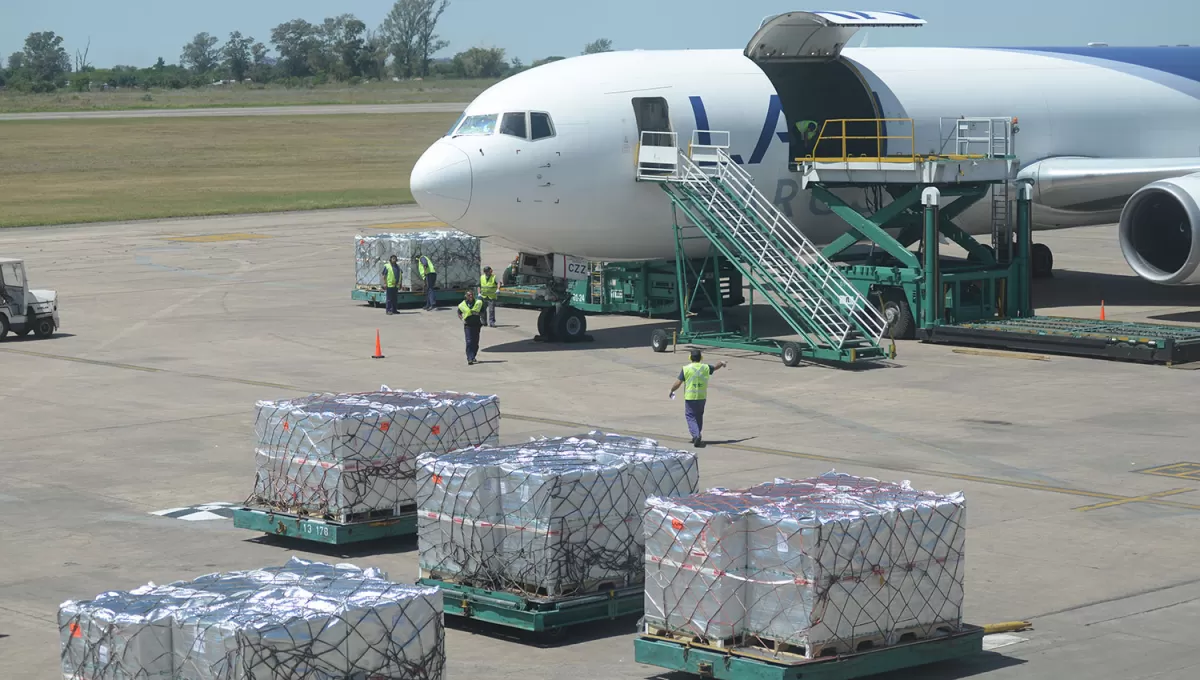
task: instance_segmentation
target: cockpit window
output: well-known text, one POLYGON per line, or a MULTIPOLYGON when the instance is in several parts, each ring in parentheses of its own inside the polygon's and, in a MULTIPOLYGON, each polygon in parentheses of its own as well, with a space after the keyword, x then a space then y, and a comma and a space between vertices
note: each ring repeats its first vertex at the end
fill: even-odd
POLYGON ((454 123, 447 131, 445 136, 449 136, 453 135, 455 131, 465 117, 465 113, 459 116, 459 117, 454 123))
POLYGON ((534 112, 530 114, 531 139, 536 140, 554 136, 554 129, 549 114, 540 112, 534 112))
POLYGON ((491 135, 495 130, 498 114, 487 114, 485 115, 475 115, 466 117, 455 132, 453 136, 476 135, 491 135))
POLYGON ((500 128, 500 134, 509 135, 523 139, 527 139, 526 128, 526 116, 525 112, 510 112, 504 114, 500 128))

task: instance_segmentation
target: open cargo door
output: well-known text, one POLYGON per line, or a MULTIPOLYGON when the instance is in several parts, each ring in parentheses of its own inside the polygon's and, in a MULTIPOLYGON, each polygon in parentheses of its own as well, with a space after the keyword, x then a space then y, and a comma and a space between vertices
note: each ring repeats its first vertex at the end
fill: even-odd
POLYGON ((908 13, 895 11, 877 12, 853 11, 798 11, 767 17, 744 50, 745 56, 759 63, 769 61, 830 61, 836 59, 850 38, 864 27, 915 27, 925 25, 925 20, 908 13))
POLYGON ((744 55, 756 63, 769 79, 778 95, 787 127, 791 159, 818 156, 880 157, 894 151, 911 152, 912 124, 896 122, 891 126, 905 129, 889 131, 878 98, 854 61, 841 56, 846 43, 861 29, 880 27, 917 27, 925 25, 925 20, 904 12, 827 11, 797 11, 767 17, 744 49, 744 55))

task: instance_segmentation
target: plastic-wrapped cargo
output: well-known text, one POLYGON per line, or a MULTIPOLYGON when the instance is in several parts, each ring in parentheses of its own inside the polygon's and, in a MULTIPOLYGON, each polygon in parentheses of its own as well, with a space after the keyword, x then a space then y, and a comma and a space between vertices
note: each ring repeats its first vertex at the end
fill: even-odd
POLYGON ((248 504, 294 514, 320 517, 343 522, 398 513, 415 503, 415 458, 423 452, 444 453, 462 448, 497 443, 500 423, 499 397, 468 393, 389 390, 385 385, 378 392, 349 394, 316 394, 297 399, 258 402, 255 429, 257 437, 255 485, 248 504))
POLYGON ((63 603, 59 613, 63 675, 70 680, 128 680, 150 678, 201 680, 329 680, 333 678, 383 677, 400 680, 442 680, 445 666, 442 596, 436 588, 389 583, 377 569, 360 570, 352 565, 324 565, 294 558, 284 567, 209 575, 192 581, 159 586, 152 584, 127 592, 106 592, 92 601, 63 603))
POLYGON ((946 495, 914 490, 907 482, 898 484, 833 472, 806 480, 780 480, 740 490, 718 489, 684 498, 649 498, 646 511, 646 622, 648 629, 699 637, 724 646, 754 645, 814 658, 828 651, 853 652, 864 641, 877 646, 932 636, 939 630, 956 631, 961 628, 965 563, 965 501, 961 493, 946 495))
POLYGON ((396 255, 401 272, 401 279, 398 285, 401 290, 424 291, 425 287, 415 257, 423 255, 431 260, 437 273, 436 287, 444 289, 474 287, 479 284, 481 262, 479 238, 455 230, 447 229, 356 236, 356 285, 371 287, 379 287, 384 267, 392 254, 396 255))
POLYGON ((569 437, 543 438, 512 446, 469 449, 446 455, 423 454, 418 460, 418 542, 422 575, 484 588, 555 597, 641 583, 643 576, 642 508, 647 497, 687 495, 697 490, 698 466, 694 453, 661 447, 654 440, 596 432, 569 437))

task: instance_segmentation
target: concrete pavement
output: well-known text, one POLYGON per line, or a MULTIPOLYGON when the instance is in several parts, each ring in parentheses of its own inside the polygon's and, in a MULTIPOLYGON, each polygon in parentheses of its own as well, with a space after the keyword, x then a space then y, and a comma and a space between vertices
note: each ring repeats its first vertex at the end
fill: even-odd
MULTIPOLYGON (((431 219, 414 206, 0 231, 0 255, 26 258, 32 285, 60 291, 63 331, 53 339, 0 342, 0 509, 8 521, 0 563, 0 677, 59 679, 56 607, 64 600, 223 570, 283 563, 291 554, 385 568, 397 581, 416 578, 416 554, 411 541, 338 554, 264 540, 225 521, 187 522, 150 515, 154 510, 247 498, 253 480, 252 429, 254 400, 325 391, 359 391, 388 386, 500 394, 505 441, 592 429, 652 435, 673 446, 687 444, 681 406, 666 395, 684 355, 651 353, 649 332, 670 322, 617 316, 588 318, 595 342, 573 346, 534 344, 535 312, 500 308, 498 329, 484 330, 479 365, 467 367, 454 312, 407 311, 392 318, 350 300, 353 235, 431 219), (371 361, 376 328, 387 359, 371 361)), ((929 678, 1195 678, 1200 671, 1200 644, 1191 632, 1200 604, 1200 480, 1149 475, 1137 471, 1178 462, 1199 462, 1195 371, 1083 359, 990 353, 901 342, 898 359, 883 368, 850 372, 814 366, 785 369, 777 358, 709 350, 730 363, 712 382, 706 438, 729 443, 699 450, 703 487, 739 485, 836 469, 945 492, 963 490, 968 500, 966 619, 975 623, 1031 619, 1036 629, 988 641, 993 650, 968 663, 943 664, 921 673, 929 678)), ((1040 313, 1096 316, 1103 297, 1109 318, 1185 321, 1200 319, 1200 292, 1140 285, 1120 259, 1113 227, 1044 234, 1062 271, 1035 290, 1040 313)), ((446 636, 452 676, 647 679, 661 674, 632 661, 632 623, 623 621, 545 649, 454 628, 446 636)), ((501 269, 513 254, 485 243, 484 262, 501 269)))

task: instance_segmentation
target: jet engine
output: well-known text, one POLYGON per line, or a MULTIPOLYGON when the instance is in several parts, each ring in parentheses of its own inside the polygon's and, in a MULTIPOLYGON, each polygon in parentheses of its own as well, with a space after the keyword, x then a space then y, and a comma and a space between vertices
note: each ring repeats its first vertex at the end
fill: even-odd
POLYGON ((1200 181, 1200 173, 1153 181, 1134 192, 1126 203, 1119 220, 1119 239, 1122 252, 1129 265, 1141 278, 1164 285, 1189 285, 1200 284, 1200 181))

